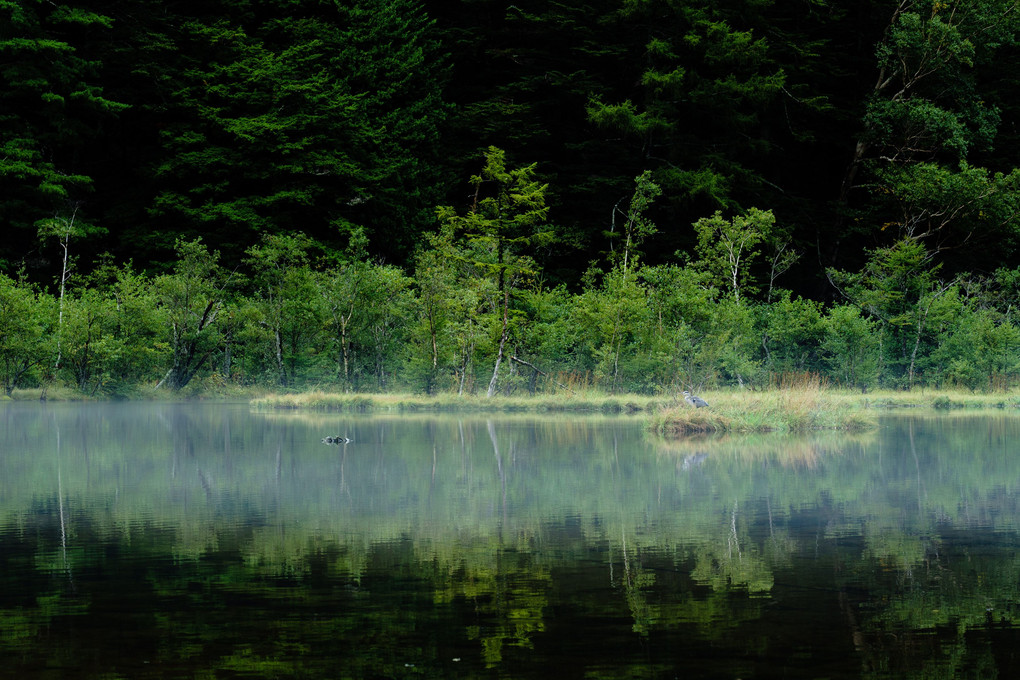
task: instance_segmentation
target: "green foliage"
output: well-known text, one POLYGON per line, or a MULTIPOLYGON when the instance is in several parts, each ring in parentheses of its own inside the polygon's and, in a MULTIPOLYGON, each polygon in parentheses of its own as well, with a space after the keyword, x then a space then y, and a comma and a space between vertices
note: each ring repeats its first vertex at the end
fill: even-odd
POLYGON ((624 221, 621 229, 623 238, 621 260, 623 272, 626 273, 631 259, 636 260, 640 253, 637 249, 642 245, 645 240, 656 233, 657 229, 656 225, 649 220, 647 213, 651 205, 662 192, 660 187, 651 180, 652 173, 646 170, 635 179, 635 189, 625 213, 614 206, 612 227, 609 235, 612 239, 615 235, 615 227, 617 214, 621 216, 624 221))
POLYGON ((369 311, 368 296, 372 294, 370 286, 371 267, 367 262, 343 260, 330 264, 325 271, 316 273, 317 292, 324 306, 326 324, 336 358, 337 378, 348 390, 353 384, 356 367, 352 365, 352 352, 358 341, 358 335, 364 332, 367 325, 366 318, 369 311))
POLYGON ((165 224, 182 219, 191 233, 200 233, 220 246, 244 246, 258 232, 306 231, 321 239, 354 241, 378 236, 377 249, 406 248, 425 224, 428 208, 437 201, 435 168, 417 162, 417 155, 434 155, 438 124, 446 111, 437 91, 441 61, 417 1, 395 0, 383 4, 358 2, 322 12, 310 3, 275 10, 247 21, 184 15, 156 28, 162 33, 150 38, 151 52, 139 67, 157 81, 162 104, 149 104, 150 114, 168 122, 161 126, 162 161, 156 166, 155 179, 160 187, 152 208, 165 224))
POLYGON ((650 349, 657 361, 656 383, 674 389, 677 383, 684 386, 705 385, 713 370, 701 345, 713 322, 714 311, 718 298, 718 290, 710 286, 708 274, 701 270, 673 265, 643 268, 640 275, 647 286, 649 307, 654 323, 650 335, 650 349))
POLYGON ((105 261, 96 271, 73 286, 66 301, 65 323, 61 336, 61 365, 58 373, 84 393, 95 395, 125 396, 142 384, 162 376, 163 348, 160 336, 165 333, 165 318, 158 306, 151 279, 132 270, 130 266, 117 267, 105 261))
POLYGON ((481 173, 470 178, 475 191, 474 203, 464 215, 458 215, 452 207, 440 207, 437 211, 439 220, 451 234, 445 241, 451 249, 450 254, 471 270, 475 276, 494 279, 499 293, 517 287, 523 278, 536 274, 536 263, 527 253, 550 243, 555 237, 544 221, 548 212, 544 199, 547 186, 535 180, 535 164, 511 170, 506 169, 506 152, 491 146, 485 154, 485 164, 481 173))
POLYGON ((548 389, 556 389, 560 383, 559 378, 571 379, 585 372, 590 365, 582 356, 582 338, 585 334, 577 324, 574 315, 577 300, 562 286, 550 289, 535 287, 522 291, 521 306, 524 313, 515 331, 519 341, 516 355, 532 363, 533 369, 525 366, 520 370, 530 373, 528 388, 530 393, 535 393, 540 371, 555 382, 551 386, 546 380, 542 381, 548 389))
POLYGON ((1014 170, 1007 175, 962 163, 956 168, 930 163, 891 166, 879 173, 883 190, 895 199, 899 215, 895 226, 904 237, 923 239, 932 244, 932 249, 952 249, 972 240, 988 245, 1006 243, 1011 245, 1018 238, 1014 220, 1020 209, 1020 170, 1014 170))
MULTIPOLYGON (((461 246, 455 242, 449 221, 429 241, 434 247, 434 253, 421 263, 427 267, 427 259, 435 262, 434 266, 425 278, 419 278, 420 302, 427 305, 426 327, 428 347, 429 380, 439 382, 443 374, 451 374, 458 394, 474 391, 476 360, 476 348, 491 342, 488 336, 498 298, 495 281, 478 275, 461 246), (420 288, 423 284, 435 287, 430 291, 420 288), (447 364, 440 363, 445 356, 447 364)), ((411 358, 414 365, 420 366, 420 354, 414 353, 411 358)), ((419 274, 424 273, 420 266, 419 274)))
POLYGON ((421 311, 420 322, 410 330, 412 341, 408 369, 411 382, 427 394, 433 394, 439 386, 444 373, 453 363, 453 341, 451 334, 453 324, 454 304, 453 297, 456 285, 455 272, 451 262, 446 259, 446 253, 450 252, 450 247, 441 234, 428 236, 429 248, 420 250, 415 259, 414 282, 421 311))
POLYGON ((170 369, 156 387, 164 385, 177 392, 185 387, 207 363, 219 348, 221 340, 219 317, 225 306, 225 288, 229 280, 218 264, 218 252, 210 252, 200 240, 182 241, 177 242, 178 261, 172 273, 159 276, 153 282, 155 297, 165 324, 163 340, 170 369))
POLYGON ((401 377, 399 372, 407 362, 406 348, 411 322, 418 311, 411 280, 400 268, 390 265, 376 265, 369 268, 367 284, 361 301, 364 326, 364 336, 362 342, 364 373, 370 377, 372 387, 377 390, 386 390, 395 386, 401 377))
POLYGON ((1012 382, 1010 378, 1020 372, 1020 330, 995 310, 977 309, 967 306, 947 329, 938 347, 932 352, 931 365, 937 368, 937 377, 947 383, 973 389, 992 389, 1001 388, 1012 382))
POLYGON ((775 227, 775 218, 771 212, 752 208, 745 214, 736 216, 730 220, 725 220, 719 210, 710 218, 701 218, 694 225, 698 240, 697 249, 699 265, 712 274, 719 285, 730 290, 735 302, 740 302, 742 290, 746 295, 755 290, 750 267, 755 258, 762 254, 758 246, 771 238, 775 227))
POLYGON ((647 291, 635 274, 626 272, 621 266, 603 275, 601 286, 591 286, 578 297, 571 316, 582 334, 581 346, 592 362, 596 384, 611 392, 617 392, 623 384, 640 385, 640 389, 647 390, 652 386, 641 382, 644 354, 642 344, 652 319, 647 301, 647 291))
POLYGON ((865 270, 855 274, 831 271, 830 275, 847 297, 880 323, 888 378, 892 384, 910 387, 914 385, 926 357, 930 354, 940 332, 946 330, 960 312, 959 284, 955 281, 943 281, 937 277, 939 266, 931 264, 931 255, 919 241, 907 238, 888 248, 875 250, 865 270))
MULTIPOLYGON (((760 369, 760 362, 757 357, 757 350, 760 340, 754 329, 754 309, 735 301, 722 299, 714 312, 711 324, 702 335, 695 336, 690 356, 689 365, 704 366, 704 374, 711 376, 713 384, 719 382, 744 386, 760 369)), ((685 384, 700 384, 688 379, 685 384)))
POLYGON ((111 317, 114 309, 99 291, 86 289, 78 296, 68 300, 61 339, 61 366, 70 376, 74 385, 85 394, 94 395, 110 382, 110 368, 117 359, 121 351, 122 338, 116 334, 115 319, 111 317))
MULTIPOLYGON (((464 274, 475 280, 474 289, 482 294, 478 302, 483 301, 487 291, 492 297, 487 306, 497 316, 494 325, 498 328, 494 366, 487 393, 489 397, 495 393, 506 348, 512 329, 511 299, 517 290, 525 287, 527 281, 538 274, 538 267, 531 253, 554 242, 556 237, 550 226, 545 222, 548 212, 545 198, 547 187, 535 179, 536 164, 513 169, 507 169, 505 152, 495 147, 488 147, 482 172, 470 178, 475 189, 474 202, 466 214, 459 216, 451 206, 438 208, 439 219, 449 234, 443 241, 450 248, 449 254, 465 266, 464 274)), ((466 354, 462 370, 466 372, 466 354)))
MULTIPOLYGON (((23 370, 20 384, 58 378, 86 393, 117 394, 148 381, 181 389, 195 378, 296 388, 327 382, 351 391, 397 385, 463 394, 550 390, 562 371, 570 384, 658 393, 685 386, 765 383, 781 373, 811 372, 856 388, 947 383, 996 390, 1016 383, 1013 257, 1020 209, 1019 139, 1005 122, 1016 118, 1018 14, 1011 0, 872 2, 850 8, 826 0, 694 2, 583 0, 552 4, 529 0, 509 6, 480 2, 270 0, 263 2, 57 4, 0 1, 0 230, 0 267, 46 289, 24 303, 33 316, 52 312, 52 359, 23 370)), ((34 332, 26 326, 9 337, 28 342, 34 332)))
POLYGON ((28 384, 38 384, 47 374, 44 367, 52 361, 54 349, 52 333, 56 319, 54 301, 48 296, 39 293, 27 285, 0 274, 0 385, 8 397, 16 387, 28 384))
POLYGON ((105 96, 99 62, 89 55, 95 41, 104 39, 112 23, 110 17, 64 4, 29 1, 0 3, 0 127, 0 229, 13 243, 24 249, 32 240, 32 228, 38 220, 47 218, 86 197, 93 182, 81 157, 88 141, 100 134, 104 125, 126 106, 105 96))
MULTIPOLYGON (((971 260, 988 267, 979 250, 995 242, 1013 248, 1017 207, 1015 171, 1010 167, 993 172, 968 162, 968 158, 991 149, 1001 115, 981 92, 980 79, 999 53, 1017 44, 1018 17, 1013 1, 991 0, 963 3, 932 0, 897 4, 876 50, 878 77, 867 103, 863 133, 844 182, 843 199, 849 199, 849 192, 856 186, 858 169, 865 169, 871 191, 862 213, 883 230, 895 224, 894 238, 925 238, 932 253, 959 247, 975 236, 971 260)), ((969 263, 953 259, 958 271, 964 271, 969 263)))
POLYGON ((286 387, 294 384, 314 355, 322 323, 323 311, 312 271, 308 263, 308 251, 312 244, 305 236, 287 236, 267 234, 261 244, 249 249, 247 263, 252 274, 255 295, 253 303, 258 315, 256 325, 264 331, 261 339, 266 353, 275 369, 277 385, 286 387))
POLYGON ((821 343, 820 350, 837 383, 849 387, 864 389, 876 382, 881 364, 881 342, 878 323, 861 315, 860 308, 850 305, 838 305, 829 309, 824 319, 824 336, 821 343))
POLYGON ((695 202, 712 208, 733 207, 735 191, 757 182, 753 156, 767 152, 769 144, 763 139, 757 149, 739 142, 741 135, 755 135, 766 108, 779 96, 787 76, 770 58, 768 41, 751 27, 761 9, 753 2, 737 2, 733 7, 704 2, 680 4, 654 1, 627 3, 615 19, 625 26, 637 25, 648 38, 642 46, 639 96, 624 99, 595 97, 588 106, 588 117, 599 127, 628 136, 643 156, 660 162, 653 178, 674 201, 695 202))
POLYGON ((495 147, 489 147, 485 154, 484 166, 480 174, 472 176, 470 181, 475 190, 475 201, 467 214, 459 218, 450 217, 449 221, 469 242, 481 244, 482 248, 495 253, 496 265, 489 268, 499 271, 509 271, 510 265, 502 266, 504 256, 513 257, 519 250, 547 245, 555 238, 545 221, 548 213, 545 196, 548 186, 535 180, 537 163, 514 169, 507 169, 505 151, 495 147))
MULTIPOLYGON (((71 254, 71 240, 85 238, 91 235, 106 231, 77 219, 77 206, 68 217, 59 216, 38 221, 40 239, 56 238, 63 252, 61 273, 59 278, 58 315, 56 332, 57 338, 57 356, 55 364, 59 369, 62 359, 62 339, 65 305, 65 296, 67 285, 72 275, 74 264, 71 254)), ((78 378, 79 387, 84 384, 82 380, 78 378)))
POLYGON ((721 381, 743 384, 757 373, 759 364, 755 358, 760 339, 754 332, 754 312, 746 305, 720 296, 718 289, 712 286, 712 276, 702 268, 690 266, 683 267, 669 266, 645 269, 641 277, 649 283, 650 308, 656 320, 652 330, 652 344, 658 357, 659 385, 676 389, 677 385, 682 389, 717 384, 721 381))
POLYGON ((772 374, 817 372, 821 369, 819 351, 824 331, 821 305, 813 301, 792 297, 789 291, 781 291, 770 304, 756 308, 761 316, 761 345, 763 352, 763 369, 772 374))
POLYGON ((413 386, 426 392, 475 393, 494 374, 503 394, 595 387, 610 392, 675 393, 677 389, 724 385, 759 385, 810 374, 864 391, 875 386, 954 385, 983 390, 1004 389, 1020 381, 1020 335, 1012 314, 1016 273, 1003 269, 992 279, 942 279, 922 243, 912 238, 877 250, 861 272, 829 272, 851 304, 825 306, 776 288, 768 301, 747 302, 720 292, 720 279, 702 264, 643 266, 635 259, 626 271, 621 263, 606 272, 592 267, 580 293, 544 285, 533 274, 534 260, 509 249, 501 268, 492 251, 496 238, 454 239, 456 216, 429 240, 432 248, 421 252, 413 279, 398 267, 345 256, 311 260, 312 242, 303 235, 270 235, 249 250, 244 270, 227 273, 201 241, 178 243, 178 259, 170 273, 152 277, 106 263, 90 276, 76 278, 65 295, 62 314, 58 300, 7 278, 6 389, 60 378, 87 395, 124 395, 150 381, 181 391, 197 377, 238 384, 268 383, 293 389, 334 382, 351 392, 413 386))
POLYGON ((996 112, 980 99, 974 88, 975 68, 992 59, 996 51, 1016 40, 1017 18, 1013 2, 993 0, 965 4, 931 1, 902 3, 893 12, 886 35, 876 48, 879 76, 865 121, 873 139, 893 161, 905 162, 925 159, 940 151, 947 151, 963 158, 971 146, 989 144, 998 121, 996 112))

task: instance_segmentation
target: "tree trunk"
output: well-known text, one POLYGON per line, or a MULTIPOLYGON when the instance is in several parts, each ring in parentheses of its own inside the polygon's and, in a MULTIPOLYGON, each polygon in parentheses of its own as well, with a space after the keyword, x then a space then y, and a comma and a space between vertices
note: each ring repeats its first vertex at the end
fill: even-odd
POLYGON ((464 349, 462 353, 462 359, 460 369, 460 376, 458 392, 458 396, 462 396, 465 388, 467 372, 473 357, 474 342, 472 339, 464 349))
POLYGON ((275 348, 276 360, 278 368, 280 385, 287 386, 287 375, 283 357, 283 344, 281 331, 278 328, 274 330, 275 348))
POLYGON ((232 351, 233 337, 232 332, 229 332, 225 335, 224 352, 222 367, 223 374, 225 379, 229 380, 230 378, 232 367, 232 351))
POLYGON ((492 397, 495 391, 500 367, 504 357, 504 349, 508 334, 508 319, 509 293, 504 290, 502 328, 497 355, 493 372, 487 391, 487 397, 492 397))
POLYGON ((504 355, 504 350, 506 338, 506 328, 504 322, 504 329, 501 335, 493 372, 487 391, 487 397, 492 397, 495 391, 500 368, 504 355))
POLYGON ((342 356, 343 378, 344 383, 349 386, 350 382, 350 369, 349 365, 350 361, 350 350, 346 338, 346 329, 344 325, 341 330, 341 350, 342 356))
POLYGON ((62 354, 61 348, 62 340, 62 328, 64 312, 65 291, 68 274, 68 265, 69 249, 70 229, 69 227, 64 240, 60 242, 63 249, 63 264, 60 282, 57 339, 57 354, 54 366, 55 369, 59 369, 61 364, 62 354))

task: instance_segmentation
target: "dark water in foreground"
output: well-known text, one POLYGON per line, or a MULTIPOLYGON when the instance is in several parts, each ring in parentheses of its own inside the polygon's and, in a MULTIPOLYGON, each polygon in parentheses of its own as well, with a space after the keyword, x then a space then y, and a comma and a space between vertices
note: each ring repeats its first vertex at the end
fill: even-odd
POLYGON ((1020 416, 895 417, 868 435, 770 436, 657 442, 644 436, 640 420, 589 418, 381 417, 251 414, 245 405, 50 405, 0 404, 0 678, 1020 678, 1020 533, 1020 416), (319 442, 327 434, 347 434, 354 441, 337 447, 319 442))

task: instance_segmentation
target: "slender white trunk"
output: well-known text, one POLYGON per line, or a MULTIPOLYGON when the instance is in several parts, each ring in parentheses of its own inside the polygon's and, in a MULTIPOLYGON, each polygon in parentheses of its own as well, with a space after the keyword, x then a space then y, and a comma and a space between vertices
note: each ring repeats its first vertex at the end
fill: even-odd
POLYGON ((508 334, 508 318, 509 292, 505 290, 504 294, 502 327, 499 345, 493 373, 487 391, 487 397, 492 397, 495 392, 500 368, 504 355, 505 344, 508 334))
POLYGON ((69 242, 70 235, 68 231, 61 243, 64 253, 59 295, 57 341, 57 353, 54 368, 56 369, 60 367, 62 356, 62 350, 61 346, 62 338, 62 327, 68 264, 69 242))
POLYGON ((62 327, 66 284, 68 277, 69 255, 69 244, 76 214, 77 208, 75 208, 67 225, 61 244, 63 251, 63 258, 59 297, 57 339, 57 354, 54 366, 55 370, 60 367, 62 355, 61 351, 62 327))
POLYGON ((492 376, 487 391, 487 397, 491 397, 495 393, 499 372, 504 355, 504 350, 506 338, 505 328, 503 333, 501 336, 492 376))
POLYGON ((283 357, 283 345, 282 336, 280 330, 276 329, 274 333, 275 337, 275 347, 276 359, 278 366, 279 378, 282 385, 287 386, 287 377, 283 357))

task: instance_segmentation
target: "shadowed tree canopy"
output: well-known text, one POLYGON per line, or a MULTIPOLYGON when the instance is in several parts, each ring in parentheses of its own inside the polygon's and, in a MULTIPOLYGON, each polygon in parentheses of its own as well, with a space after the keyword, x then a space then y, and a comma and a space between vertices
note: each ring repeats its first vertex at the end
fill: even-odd
POLYGON ((107 96, 96 51, 103 40, 109 39, 112 20, 106 14, 67 4, 16 0, 0 2, 0 230, 7 241, 0 253, 0 266, 11 265, 32 253, 37 221, 70 216, 92 194, 93 182, 89 172, 88 143, 115 128, 114 121, 125 104, 107 96))
POLYGON ((158 24, 139 69, 155 82, 159 100, 146 105, 148 114, 159 129, 160 159, 151 169, 157 189, 149 211, 157 224, 201 234, 228 256, 251 245, 258 233, 301 229, 314 238, 343 245, 368 239, 380 250, 396 256, 413 242, 437 199, 436 168, 423 161, 436 156, 437 125, 446 112, 437 89, 443 66, 435 41, 428 37, 429 22, 411 0, 395 0, 384 3, 245 3, 215 20, 211 8, 158 24))
POLYGON ((491 146, 532 164, 559 240, 544 248, 543 275, 575 292, 584 286, 584 272, 614 247, 604 238, 642 175, 662 190, 645 215, 654 230, 640 236, 643 264, 665 266, 697 253, 696 222, 720 211, 728 218, 755 208, 773 213, 798 258, 774 284, 820 301, 836 296, 824 270, 859 270, 874 249, 916 237, 952 274, 1014 267, 1020 70, 1016 0, 867 0, 850 5, 829 0, 630 0, 522 1, 509 4, 488 0, 183 0, 83 0, 72 5, 31 0, 0 0, 0 224, 11 235, 0 244, 0 262, 9 276, 23 263, 31 277, 48 285, 62 278, 61 249, 39 238, 39 225, 70 221, 90 227, 88 237, 75 236, 73 252, 84 275, 104 251, 154 274, 169 271, 176 241, 200 238, 232 269, 266 235, 305 234, 322 252, 408 268, 436 226, 435 205, 451 205, 462 215, 475 198, 462 179, 477 172, 477 157, 491 146))

